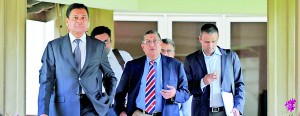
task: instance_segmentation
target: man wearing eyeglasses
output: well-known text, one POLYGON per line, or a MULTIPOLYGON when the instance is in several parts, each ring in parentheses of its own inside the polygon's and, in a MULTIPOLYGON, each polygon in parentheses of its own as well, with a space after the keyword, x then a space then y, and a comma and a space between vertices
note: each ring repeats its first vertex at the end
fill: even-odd
POLYGON ((175 54, 175 45, 173 41, 173 40, 165 38, 166 39, 162 39, 162 45, 161 54, 165 55, 166 56, 174 58, 175 54))
POLYGON ((150 115, 159 116, 179 116, 179 109, 177 103, 182 103, 189 99, 189 94, 186 75, 183 66, 181 62, 175 59, 161 55, 161 48, 162 44, 161 39, 156 31, 150 30, 145 33, 142 39, 141 47, 146 55, 134 60, 127 62, 119 84, 116 91, 115 102, 115 109, 118 115, 123 116, 146 116, 150 115), (128 93, 127 105, 125 107, 125 98, 128 93))

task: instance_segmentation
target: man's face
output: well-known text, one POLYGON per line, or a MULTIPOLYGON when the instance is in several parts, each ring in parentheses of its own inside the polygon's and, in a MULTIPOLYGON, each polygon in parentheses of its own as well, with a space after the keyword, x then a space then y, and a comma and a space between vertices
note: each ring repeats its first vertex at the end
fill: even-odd
POLYGON ((205 54, 210 56, 211 55, 213 54, 216 48, 218 43, 218 39, 219 37, 218 33, 213 33, 209 34, 205 32, 204 31, 200 37, 199 35, 199 40, 202 46, 202 48, 205 54))
POLYGON ((174 47, 173 48, 172 44, 170 44, 162 43, 161 53, 166 56, 174 58, 175 54, 174 47))
POLYGON ((81 9, 73 9, 70 13, 69 18, 66 19, 66 23, 67 25, 68 31, 74 35, 77 34, 81 34, 85 33, 88 29, 88 16, 87 11, 83 8, 79 8, 81 9))
POLYGON ((108 53, 111 47, 111 43, 109 35, 106 33, 102 33, 104 34, 99 34, 95 36, 95 38, 105 43, 106 47, 106 52, 108 53))
POLYGON ((157 35, 155 34, 149 34, 145 35, 143 43, 141 45, 142 48, 147 57, 148 57, 152 60, 155 60, 160 55, 161 49, 161 42, 157 35))

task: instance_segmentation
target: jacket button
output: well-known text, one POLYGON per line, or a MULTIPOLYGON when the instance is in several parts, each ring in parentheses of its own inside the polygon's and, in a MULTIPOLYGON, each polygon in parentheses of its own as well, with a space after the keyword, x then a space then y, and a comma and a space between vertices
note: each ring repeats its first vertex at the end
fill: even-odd
POLYGON ((81 80, 81 78, 78 78, 78 80, 81 80))

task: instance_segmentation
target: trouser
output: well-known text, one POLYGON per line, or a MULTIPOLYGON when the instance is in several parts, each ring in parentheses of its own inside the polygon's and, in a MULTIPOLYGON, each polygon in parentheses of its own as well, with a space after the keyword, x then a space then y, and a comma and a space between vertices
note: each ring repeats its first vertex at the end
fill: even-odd
POLYGON ((154 113, 151 115, 144 112, 146 111, 142 111, 139 109, 140 110, 136 110, 133 114, 132 116, 162 116, 162 113, 160 112, 154 113))
POLYGON ((225 111, 222 111, 218 112, 209 112, 209 116, 226 116, 226 115, 225 111))
POLYGON ((93 105, 89 99, 85 94, 81 94, 80 97, 80 115, 83 116, 99 116, 93 105))

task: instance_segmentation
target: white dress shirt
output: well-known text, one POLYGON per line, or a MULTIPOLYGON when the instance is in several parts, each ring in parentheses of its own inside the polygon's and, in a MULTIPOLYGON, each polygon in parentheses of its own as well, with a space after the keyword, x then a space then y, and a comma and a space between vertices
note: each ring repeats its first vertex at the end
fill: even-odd
POLYGON ((69 32, 69 36, 72 49, 72 53, 74 53, 75 47, 76 49, 77 43, 73 40, 78 39, 80 39, 81 40, 79 44, 80 49, 81 53, 81 70, 83 67, 85 62, 86 54, 86 34, 83 34, 80 38, 76 38, 75 36, 70 33, 69 32))
MULTIPOLYGON (((117 87, 121 78, 123 72, 122 68, 113 52, 112 53, 112 48, 111 48, 107 56, 108 58, 108 60, 114 73, 115 73, 115 76, 118 80, 116 86, 117 87)), ((133 59, 129 53, 125 51, 119 50, 119 52, 125 63, 124 66, 125 68, 125 64, 129 61, 133 59)), ((104 86, 103 88, 102 86, 102 91, 105 92, 104 86)))
MULTIPOLYGON (((72 49, 72 52, 73 54, 77 45, 77 43, 73 40, 78 39, 82 40, 79 42, 79 46, 81 53, 81 70, 83 67, 85 62, 86 54, 86 34, 83 34, 80 38, 76 38, 75 36, 70 33, 69 32, 69 36, 72 49)), ((83 89, 81 90, 82 94, 85 94, 85 92, 83 89)))

